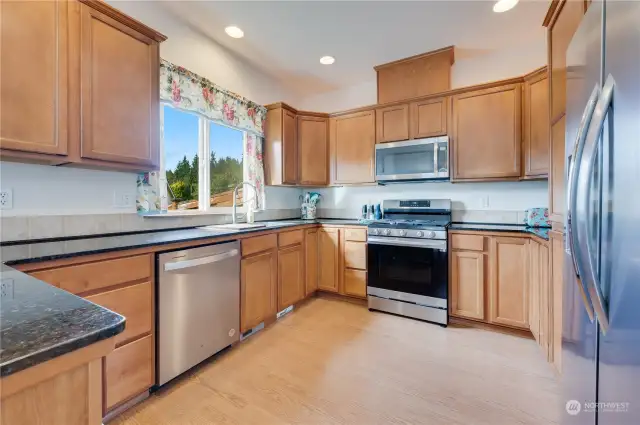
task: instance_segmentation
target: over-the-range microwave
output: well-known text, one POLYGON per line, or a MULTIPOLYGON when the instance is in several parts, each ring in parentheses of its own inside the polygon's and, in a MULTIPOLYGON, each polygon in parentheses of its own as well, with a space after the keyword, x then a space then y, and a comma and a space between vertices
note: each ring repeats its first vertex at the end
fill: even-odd
POLYGON ((412 140, 406 141, 376 144, 375 157, 376 181, 381 184, 404 182, 432 180, 449 180, 449 141, 447 136, 436 137, 412 140))

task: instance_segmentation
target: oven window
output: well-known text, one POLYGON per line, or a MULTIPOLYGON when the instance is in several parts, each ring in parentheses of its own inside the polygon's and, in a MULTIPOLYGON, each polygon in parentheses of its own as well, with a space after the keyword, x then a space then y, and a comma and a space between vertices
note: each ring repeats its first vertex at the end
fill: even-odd
POLYGON ((389 290, 443 299, 447 299, 448 277, 448 257, 446 252, 428 248, 421 248, 368 244, 368 286, 389 290))

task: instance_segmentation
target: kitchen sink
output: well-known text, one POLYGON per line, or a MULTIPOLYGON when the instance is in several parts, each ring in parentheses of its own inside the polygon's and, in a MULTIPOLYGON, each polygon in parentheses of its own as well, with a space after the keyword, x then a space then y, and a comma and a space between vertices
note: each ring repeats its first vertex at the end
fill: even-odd
POLYGON ((266 227, 266 224, 258 223, 234 223, 236 224, 231 224, 213 225, 200 227, 200 229, 209 230, 219 230, 223 229, 240 230, 266 227))

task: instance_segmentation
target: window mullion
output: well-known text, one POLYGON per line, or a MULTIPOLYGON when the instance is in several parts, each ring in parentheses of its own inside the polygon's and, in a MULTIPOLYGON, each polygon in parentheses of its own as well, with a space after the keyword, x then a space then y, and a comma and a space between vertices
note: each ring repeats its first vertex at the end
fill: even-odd
POLYGON ((199 198, 199 209, 203 211, 209 210, 210 204, 210 189, 209 164, 210 160, 209 139, 209 121, 201 116, 199 122, 198 142, 199 162, 198 190, 199 198))

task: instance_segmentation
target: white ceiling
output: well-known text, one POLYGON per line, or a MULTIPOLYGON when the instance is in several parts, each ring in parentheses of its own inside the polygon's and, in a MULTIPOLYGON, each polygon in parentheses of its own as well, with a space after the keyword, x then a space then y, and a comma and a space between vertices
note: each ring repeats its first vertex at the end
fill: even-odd
POLYGON ((170 1, 160 3, 175 16, 240 56, 257 68, 283 82, 298 93, 310 95, 346 87, 374 78, 373 66, 451 45, 456 45, 456 59, 462 59, 475 55, 526 46, 546 37, 542 24, 549 2, 545 0, 522 0, 513 10, 500 14, 492 12, 494 1, 480 0, 473 1, 451 0, 425 1, 237 1, 170 1), (232 39, 223 32, 227 25, 236 25, 245 31, 244 39, 232 39), (328 66, 319 64, 319 57, 330 54, 336 58, 335 64, 328 66))

